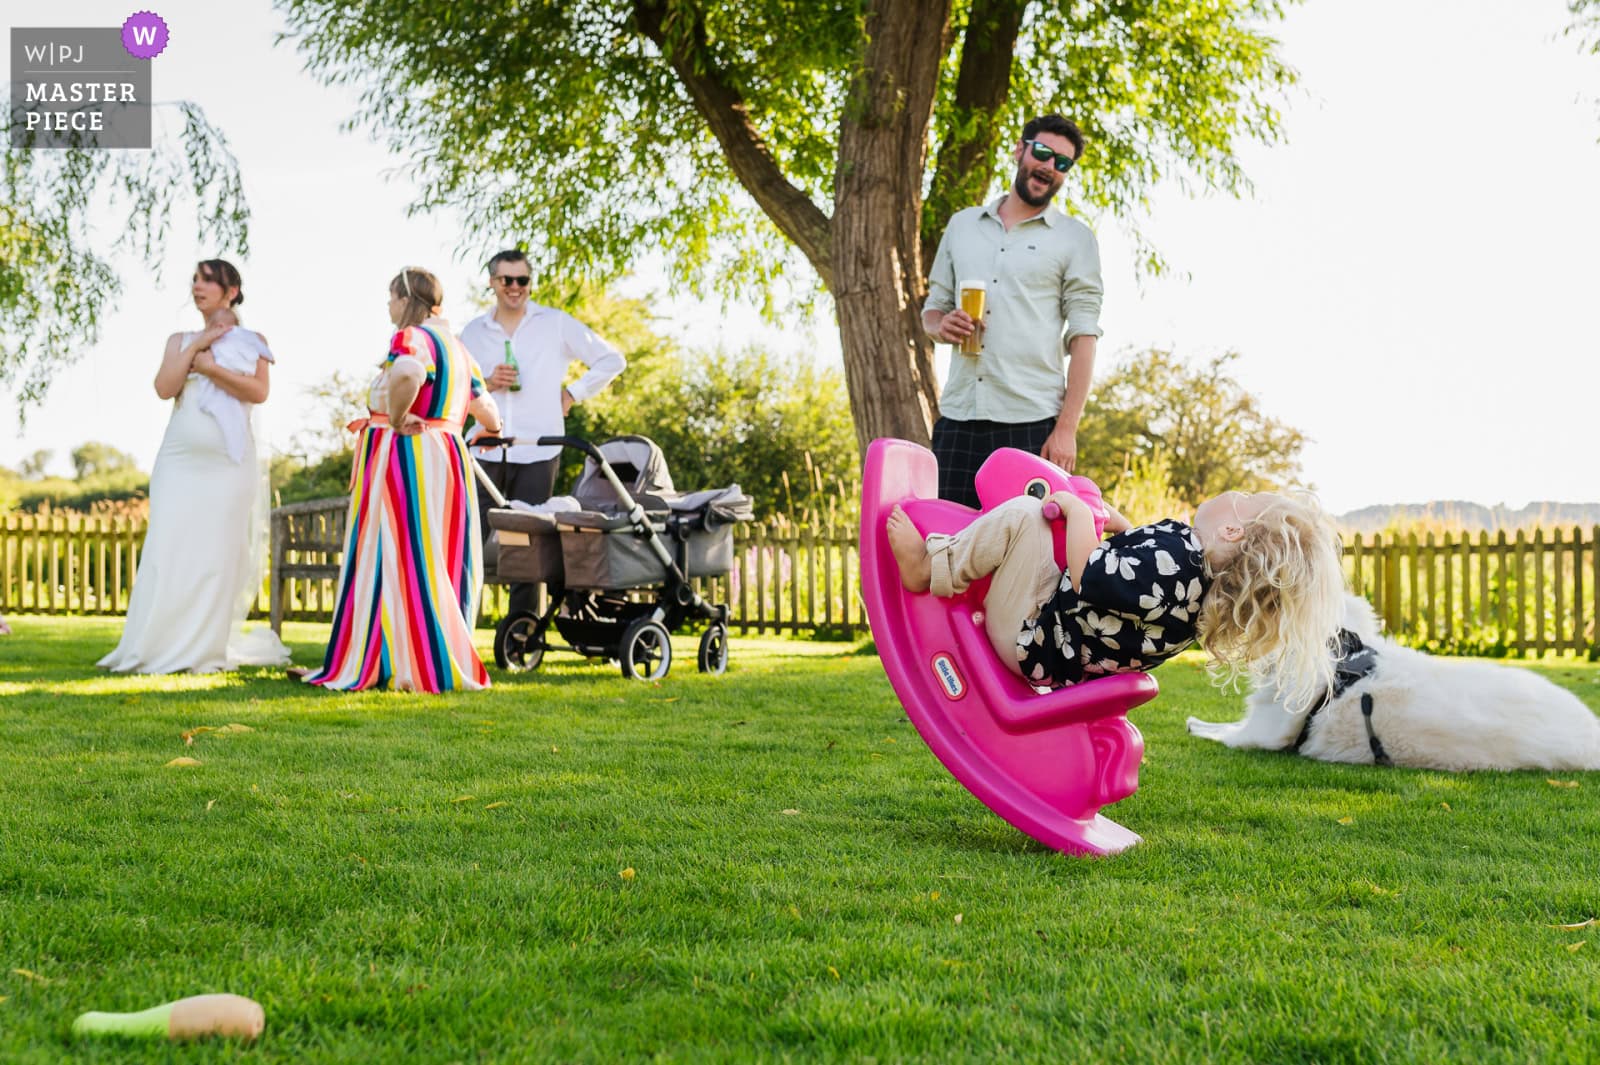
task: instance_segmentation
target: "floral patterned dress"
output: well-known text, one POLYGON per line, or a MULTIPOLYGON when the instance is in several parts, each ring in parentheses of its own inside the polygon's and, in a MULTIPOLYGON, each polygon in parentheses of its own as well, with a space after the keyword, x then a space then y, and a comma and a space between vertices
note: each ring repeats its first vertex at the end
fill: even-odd
POLYGON ((1017 654, 1024 677, 1039 686, 1061 687, 1108 674, 1150 670, 1194 642, 1202 598, 1208 586, 1200 543, 1192 527, 1176 520, 1164 520, 1114 535, 1099 545, 1088 559, 1079 591, 1073 589, 1070 575, 1063 573, 1059 589, 1024 626, 1018 637, 1017 654))

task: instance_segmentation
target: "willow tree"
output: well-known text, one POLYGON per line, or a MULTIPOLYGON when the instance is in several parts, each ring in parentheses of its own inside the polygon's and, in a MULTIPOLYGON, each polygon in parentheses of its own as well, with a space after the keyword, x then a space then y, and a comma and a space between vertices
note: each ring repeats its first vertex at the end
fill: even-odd
POLYGON ((384 138, 422 190, 414 210, 451 205, 471 227, 462 244, 484 247, 519 236, 528 241, 536 272, 605 281, 655 253, 689 291, 773 295, 826 288, 835 306, 858 441, 888 434, 926 442, 938 404, 931 345, 919 326, 926 267, 947 215, 982 198, 1010 166, 1007 154, 1028 114, 1059 110, 1083 126, 1092 144, 1068 183, 1074 211, 1118 216, 1133 225, 1150 189, 1163 178, 1237 194, 1246 187, 1235 145, 1278 136, 1277 97, 1293 81, 1265 28, 1282 14, 1277 0, 592 0, 512 4, 413 4, 406 0, 279 0, 293 40, 313 73, 360 89, 361 109, 351 122, 384 138))
POLYGON ((0 383, 16 391, 22 415, 45 395, 58 371, 99 341, 101 323, 120 298, 122 273, 135 268, 160 278, 165 244, 178 217, 191 218, 201 245, 247 253, 249 212, 237 163, 221 131, 191 102, 157 105, 159 118, 175 117, 180 128, 170 131, 160 122, 151 149, 29 148, 6 144, 0 151, 0 383))

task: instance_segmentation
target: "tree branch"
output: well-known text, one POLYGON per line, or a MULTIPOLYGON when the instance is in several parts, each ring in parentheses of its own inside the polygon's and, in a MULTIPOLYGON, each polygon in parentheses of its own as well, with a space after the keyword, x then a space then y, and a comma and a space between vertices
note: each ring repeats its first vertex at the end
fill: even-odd
POLYGON ((965 29, 950 126, 938 153, 934 175, 922 217, 922 263, 931 265, 940 235, 951 213, 981 201, 991 176, 987 168, 1001 133, 994 122, 1008 100, 1013 56, 1027 0, 974 0, 965 29))
POLYGON ((668 0, 634 0, 634 15, 640 31, 660 49, 721 146, 734 175, 778 228, 803 252, 828 289, 834 287, 830 219, 807 195, 788 180, 750 118, 744 98, 714 64, 708 50, 703 15, 697 12, 687 33, 672 32, 670 41, 666 23, 668 0))

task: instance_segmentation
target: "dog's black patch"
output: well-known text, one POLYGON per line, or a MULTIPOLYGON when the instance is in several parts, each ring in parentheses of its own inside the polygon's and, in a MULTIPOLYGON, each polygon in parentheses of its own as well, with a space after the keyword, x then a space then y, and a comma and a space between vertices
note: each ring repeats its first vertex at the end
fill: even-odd
POLYGON ((1374 757, 1374 764, 1380 766, 1393 766, 1392 760, 1387 754, 1372 725, 1372 716, 1374 705, 1374 701, 1370 693, 1363 693, 1361 697, 1361 707, 1370 747, 1374 757))

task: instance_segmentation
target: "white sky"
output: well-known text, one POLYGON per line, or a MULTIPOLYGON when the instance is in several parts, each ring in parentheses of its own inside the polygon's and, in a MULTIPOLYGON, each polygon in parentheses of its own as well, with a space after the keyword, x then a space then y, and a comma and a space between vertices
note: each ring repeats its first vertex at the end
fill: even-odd
MULTIPOLYGON (((1270 413, 1311 435, 1304 467, 1336 513, 1367 504, 1457 498, 1489 503, 1600 500, 1592 431, 1600 395, 1600 331, 1591 314, 1600 285, 1600 61, 1558 35, 1566 20, 1564 0, 1308 0, 1279 27, 1283 56, 1303 77, 1287 109, 1288 144, 1243 153, 1257 192, 1248 202, 1159 190, 1144 228, 1176 269, 1172 278, 1139 281, 1130 246, 1111 221, 1099 225, 1107 289, 1101 359, 1157 345, 1197 360, 1230 348, 1243 353, 1235 371, 1270 413)), ((282 21, 265 0, 168 2, 156 6, 171 26, 172 42, 153 70, 156 99, 195 99, 227 134, 239 158, 253 212, 252 255, 236 260, 246 281, 245 322, 267 335, 280 359, 268 412, 271 439, 284 444, 301 422, 302 389, 338 368, 364 376, 387 340, 385 281, 404 263, 430 265, 446 283, 448 317, 462 326, 486 247, 461 262, 450 217, 405 218, 411 188, 384 173, 397 162, 364 135, 337 129, 355 107, 350 93, 316 84, 289 47, 272 44, 282 21)), ((76 442, 105 439, 151 464, 169 412, 149 386, 167 334, 195 326, 186 283, 194 260, 215 254, 178 229, 159 286, 133 270, 101 343, 58 377, 50 399, 20 428, 11 402, 0 402, 0 465, 51 447, 61 473, 76 442)), ((663 303, 664 330, 681 335, 720 319, 720 340, 735 346, 749 339, 838 361, 838 341, 829 327, 763 326, 754 312, 663 303)), ((67 15, 8 15, 8 25, 118 25, 136 5, 84 0, 67 15)))

